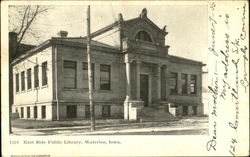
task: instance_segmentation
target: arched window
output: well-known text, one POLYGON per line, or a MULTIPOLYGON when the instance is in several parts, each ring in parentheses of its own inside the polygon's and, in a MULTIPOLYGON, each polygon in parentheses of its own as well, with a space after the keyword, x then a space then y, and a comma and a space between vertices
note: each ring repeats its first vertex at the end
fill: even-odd
POLYGON ((136 40, 137 39, 145 41, 152 42, 152 40, 149 34, 145 31, 139 31, 136 36, 136 40))

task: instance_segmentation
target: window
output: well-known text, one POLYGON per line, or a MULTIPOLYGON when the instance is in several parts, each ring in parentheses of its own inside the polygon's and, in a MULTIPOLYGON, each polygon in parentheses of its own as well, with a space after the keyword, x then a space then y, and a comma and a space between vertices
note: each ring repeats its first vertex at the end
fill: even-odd
POLYGON ((193 115, 197 115, 197 106, 192 106, 193 114, 193 115))
POLYGON ((72 61, 64 61, 64 88, 76 88, 76 62, 72 61))
POLYGON ((110 78, 110 65, 100 65, 100 89, 103 90, 109 90, 111 89, 110 78))
POLYGON ((190 90, 191 94, 196 94, 197 92, 197 76, 195 75, 191 75, 191 77, 190 90))
POLYGON ((183 94, 187 94, 187 74, 181 74, 181 77, 182 89, 181 93, 183 94))
POLYGON ((25 117, 24 116, 24 110, 22 106, 21 108, 21 118, 25 117))
POLYGON ((43 62, 42 65, 42 86, 47 85, 47 62, 43 62))
POLYGON ((152 40, 149 34, 145 31, 141 31, 137 33, 136 38, 137 39, 145 41, 152 42, 152 40))
POLYGON ((23 72, 25 71, 21 72, 21 90, 24 91, 25 89, 25 72, 23 72))
POLYGON ((27 89, 31 89, 31 69, 28 69, 27 72, 27 89))
POLYGON ((177 94, 178 90, 178 79, 177 81, 178 77, 178 74, 174 72, 172 72, 170 76, 170 94, 177 94))
POLYGON ((67 105, 66 108, 66 114, 67 118, 76 118, 77 116, 77 105, 67 105))
POLYGON ((90 105, 85 105, 85 118, 90 118, 90 105))
POLYGON ((19 74, 20 73, 16 74, 16 92, 19 92, 19 74))
POLYGON ((35 88, 39 87, 39 73, 38 75, 39 71, 39 67, 37 64, 34 68, 34 86, 35 88))
POLYGON ((102 108, 102 117, 110 117, 110 105, 103 105, 102 108))
POLYGON ((37 116, 37 106, 34 106, 34 117, 36 120, 37 116))
POLYGON ((183 106, 183 114, 184 116, 188 115, 188 106, 183 106))
POLYGON ((27 107, 27 118, 30 118, 30 107, 27 107))
POLYGON ((40 115, 42 115, 42 119, 46 118, 46 106, 42 106, 42 111, 41 109, 42 114, 40 115))
MULTIPOLYGON (((83 88, 88 88, 88 64, 85 62, 83 62, 83 88)), ((94 87, 95 81, 94 71, 95 67, 94 69, 94 64, 93 62, 91 67, 92 69, 92 78, 93 84, 92 83, 93 86, 93 90, 95 86, 94 87)))

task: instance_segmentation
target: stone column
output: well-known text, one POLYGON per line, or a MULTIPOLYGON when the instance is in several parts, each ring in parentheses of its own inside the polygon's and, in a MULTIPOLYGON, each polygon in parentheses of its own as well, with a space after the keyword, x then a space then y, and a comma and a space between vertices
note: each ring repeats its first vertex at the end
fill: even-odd
POLYGON ((166 80, 167 82, 166 77, 166 65, 163 65, 162 68, 162 76, 161 80, 162 78, 161 83, 161 87, 162 85, 161 92, 161 96, 165 101, 166 99, 166 80))
POLYGON ((128 61, 126 61, 126 101, 130 100, 131 96, 131 68, 130 70, 131 66, 131 63, 128 61))
POLYGON ((136 61, 136 98, 137 100, 141 100, 140 95, 140 68, 141 62, 140 61, 136 61))
POLYGON ((161 98, 161 66, 159 63, 157 66, 157 99, 160 100, 161 98))

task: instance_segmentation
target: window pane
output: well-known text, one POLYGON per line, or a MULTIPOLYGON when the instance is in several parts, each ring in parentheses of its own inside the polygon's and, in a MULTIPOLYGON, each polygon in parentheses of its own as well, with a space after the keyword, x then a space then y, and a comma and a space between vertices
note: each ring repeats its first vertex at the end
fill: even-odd
POLYGON ((64 87, 67 88, 76 88, 76 62, 72 61, 64 61, 64 87))
POLYGON ((177 94, 177 92, 178 90, 177 91, 178 87, 177 89, 178 85, 177 84, 178 74, 174 72, 172 72, 170 78, 170 94, 177 94))
POLYGON ((103 90, 110 90, 110 65, 100 65, 100 89, 103 90))
POLYGON ((145 31, 141 31, 137 33, 136 38, 137 39, 145 41, 152 42, 152 40, 149 34, 145 31))
MULTIPOLYGON (((83 88, 89 89, 88 88, 88 64, 85 62, 83 62, 83 77, 82 75, 83 79, 82 78, 83 81, 83 88)), ((93 62, 91 67, 92 69, 92 79, 93 83, 92 86, 93 84, 93 88, 94 90, 95 81, 95 77, 94 75, 95 71, 94 64, 93 62)))
POLYGON ((31 89, 31 69, 28 69, 27 72, 27 88, 30 89, 31 89))
POLYGON ((21 72, 21 89, 22 91, 25 90, 25 72, 23 72, 25 71, 21 72))
POLYGON ((19 90, 19 74, 16 74, 16 92, 20 91, 19 90))
POLYGON ((47 85, 47 62, 43 62, 45 63, 42 63, 42 83, 43 87, 45 85, 47 85))
POLYGON ((196 94, 197 84, 197 76, 195 75, 191 75, 191 77, 190 90, 191 94, 196 94))
POLYGON ((182 92, 180 93, 184 94, 187 94, 187 74, 181 74, 181 78, 182 88, 182 92))
POLYGON ((39 68, 37 64, 34 68, 34 86, 35 88, 39 86, 39 78, 38 74, 39 72, 39 68))

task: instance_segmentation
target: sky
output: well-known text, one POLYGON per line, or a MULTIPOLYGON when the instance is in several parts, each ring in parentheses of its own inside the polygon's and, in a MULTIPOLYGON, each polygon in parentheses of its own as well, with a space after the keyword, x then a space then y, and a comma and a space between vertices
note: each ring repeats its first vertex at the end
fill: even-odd
MULTIPOLYGON (((170 33, 166 36, 166 45, 170 45, 169 54, 197 60, 207 63, 207 47, 208 41, 207 30, 207 5, 201 5, 189 6, 181 5, 153 5, 149 6, 137 5, 123 6, 107 5, 105 6, 91 5, 91 33, 114 22, 117 18, 119 13, 122 13, 125 21, 139 16, 143 8, 146 8, 148 13, 148 18, 152 20, 156 25, 162 28, 167 25, 166 31, 170 33)), ((68 36, 73 37, 86 36, 86 14, 87 6, 62 6, 53 6, 45 15, 41 15, 33 24, 34 29, 38 31, 41 37, 39 42, 31 38, 25 38, 24 43, 37 44, 57 36, 60 30, 64 30, 68 31, 68 36)))

